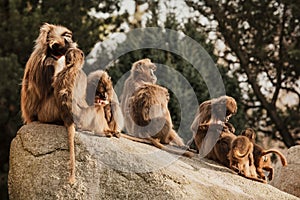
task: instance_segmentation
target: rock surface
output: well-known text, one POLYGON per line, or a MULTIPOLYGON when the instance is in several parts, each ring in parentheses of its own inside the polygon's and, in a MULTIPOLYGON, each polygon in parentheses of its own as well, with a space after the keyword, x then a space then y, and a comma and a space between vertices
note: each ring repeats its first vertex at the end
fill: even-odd
POLYGON ((228 199, 279 200, 291 200, 299 198, 281 191, 270 185, 255 182, 236 175, 226 168, 204 159, 195 158, 191 159, 176 156, 160 150, 150 145, 133 142, 125 139, 99 137, 86 133, 76 133, 75 143, 76 147, 76 176, 77 180, 74 185, 69 185, 67 181, 69 172, 68 168, 69 154, 67 143, 67 134, 65 128, 61 126, 32 123, 21 128, 11 144, 9 180, 9 195, 11 200, 21 200, 85 199, 106 199, 181 199, 195 199, 199 200, 222 199, 228 199))
POLYGON ((279 189, 294 195, 298 197, 300 197, 300 152, 300 145, 292 147, 288 150, 287 156, 287 160, 288 164, 287 166, 276 169, 275 173, 278 173, 277 175, 275 174, 274 180, 270 183, 274 186, 279 189))

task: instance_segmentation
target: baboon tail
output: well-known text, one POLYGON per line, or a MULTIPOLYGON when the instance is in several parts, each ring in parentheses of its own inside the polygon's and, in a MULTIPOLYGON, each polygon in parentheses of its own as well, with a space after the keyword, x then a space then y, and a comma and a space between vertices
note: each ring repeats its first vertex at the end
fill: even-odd
POLYGON ((67 127, 68 135, 69 148, 70 154, 70 169, 69 182, 70 184, 74 184, 75 182, 75 149, 74 145, 75 129, 75 125, 73 122, 71 125, 67 127))
POLYGON ((166 146, 160 143, 157 139, 149 138, 140 138, 132 136, 126 134, 120 133, 121 137, 137 142, 153 145, 158 148, 166 151, 172 153, 180 155, 183 155, 187 157, 193 157, 194 155, 194 153, 189 151, 187 151, 176 149, 169 147, 166 146))
POLYGON ((265 150, 262 154, 262 156, 267 155, 265 154, 273 153, 277 154, 280 158, 282 165, 285 166, 287 165, 287 161, 284 155, 279 151, 275 149, 268 149, 270 150, 265 150))
POLYGON ((148 144, 154 144, 147 138, 140 138, 125 134, 124 133, 120 133, 120 136, 127 139, 137 142, 148 144))
POLYGON ((194 156, 194 153, 190 151, 186 150, 176 149, 169 146, 166 146, 160 143, 157 139, 151 138, 148 139, 151 140, 152 144, 158 148, 168 152, 171 153, 179 155, 183 155, 190 158, 194 156))

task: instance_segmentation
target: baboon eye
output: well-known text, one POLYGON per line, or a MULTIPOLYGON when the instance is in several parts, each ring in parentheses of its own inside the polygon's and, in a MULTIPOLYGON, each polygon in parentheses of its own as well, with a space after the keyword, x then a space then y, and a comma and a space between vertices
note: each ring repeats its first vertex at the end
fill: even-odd
POLYGON ((68 38, 72 38, 72 34, 68 32, 66 32, 61 35, 68 38))
POLYGON ((156 65, 152 64, 151 66, 150 64, 150 68, 152 71, 156 71, 156 65))
POLYGON ((263 156, 263 161, 266 162, 268 161, 268 157, 267 156, 263 156))

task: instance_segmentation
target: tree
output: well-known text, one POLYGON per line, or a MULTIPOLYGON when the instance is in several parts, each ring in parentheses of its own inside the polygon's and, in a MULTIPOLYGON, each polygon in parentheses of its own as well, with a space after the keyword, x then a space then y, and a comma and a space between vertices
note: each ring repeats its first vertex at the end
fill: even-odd
POLYGON ((299 124, 299 102, 300 98, 299 79, 300 38, 299 31, 299 8, 297 3, 289 0, 283 1, 271 0, 273 1, 257 1, 253 0, 247 1, 232 0, 224 1, 214 1, 204 0, 203 2, 197 3, 193 1, 187 1, 187 4, 207 17, 216 20, 218 23, 217 31, 228 47, 223 58, 229 65, 233 66, 234 61, 230 59, 228 55, 233 55, 237 57, 239 66, 236 72, 239 76, 246 75, 246 81, 252 87, 248 92, 248 99, 245 105, 255 113, 251 116, 256 120, 252 123, 261 129, 261 131, 268 132, 275 136, 277 129, 285 145, 288 147, 295 145, 295 141, 292 135, 292 131, 296 129, 299 124), (280 101, 283 95, 288 95, 294 99, 296 103, 288 105, 287 103, 280 105, 280 101))

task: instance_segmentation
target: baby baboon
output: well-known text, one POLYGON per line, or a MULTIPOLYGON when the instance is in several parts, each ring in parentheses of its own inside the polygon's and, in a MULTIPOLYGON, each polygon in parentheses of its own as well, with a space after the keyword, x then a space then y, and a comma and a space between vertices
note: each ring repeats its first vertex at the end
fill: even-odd
POLYGON ((151 61, 151 60, 146 58, 133 63, 131 70, 130 76, 125 81, 121 97, 121 106, 125 121, 125 127, 127 132, 130 133, 132 132, 133 124, 134 123, 131 118, 128 109, 130 104, 128 100, 133 94, 139 86, 143 85, 145 83, 150 83, 155 84, 157 79, 153 72, 156 70, 156 66, 151 61))
POLYGON ((153 84, 149 83, 145 83, 135 91, 132 96, 128 101, 129 105, 129 114, 133 121, 132 126, 130 134, 134 134, 134 137, 128 135, 122 134, 123 137, 136 141, 146 143, 150 143, 159 148, 172 153, 183 155, 190 157, 194 155, 192 152, 184 151, 169 146, 165 146, 166 144, 175 145, 181 147, 185 147, 183 141, 173 129, 173 126, 170 114, 168 108, 169 94, 167 89, 163 87, 153 84))
POLYGON ((228 156, 230 163, 230 168, 237 172, 241 175, 249 179, 264 183, 266 183, 266 181, 262 179, 257 176, 254 158, 253 153, 254 148, 253 144, 249 138, 245 136, 241 135, 239 135, 232 141, 231 146, 230 153, 229 151, 228 156))
POLYGON ((269 154, 273 153, 277 154, 280 158, 282 165, 285 166, 287 165, 287 162, 285 157, 282 153, 275 149, 264 150, 263 148, 255 143, 255 139, 256 135, 253 129, 249 128, 248 128, 242 132, 241 135, 243 135, 249 138, 251 138, 250 139, 254 146, 254 152, 253 150, 254 158, 254 162, 256 169, 256 171, 260 178, 263 178, 261 179, 266 180, 266 177, 264 173, 264 170, 269 172, 268 176, 268 180, 271 181, 273 179, 274 175, 274 170, 272 166, 271 159, 270 155, 269 154))
POLYGON ((78 45, 72 40, 72 32, 63 26, 54 25, 45 23, 40 29, 40 33, 35 42, 34 50, 27 62, 22 83, 21 98, 21 105, 22 117, 25 124, 37 120, 43 122, 54 122, 59 120, 57 117, 57 110, 53 106, 55 102, 53 95, 53 86, 52 88, 53 76, 63 67, 59 63, 59 59, 64 56, 65 52, 70 48, 74 48, 78 45))

